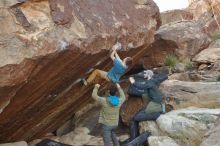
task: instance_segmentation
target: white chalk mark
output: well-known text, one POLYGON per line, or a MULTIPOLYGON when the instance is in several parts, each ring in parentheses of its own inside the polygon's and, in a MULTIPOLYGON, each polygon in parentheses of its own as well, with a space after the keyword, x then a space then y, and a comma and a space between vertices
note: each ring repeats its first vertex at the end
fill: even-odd
POLYGON ((89 69, 86 73, 86 74, 90 73, 95 69, 93 68, 89 69))
POLYGON ((114 45, 113 45, 112 49, 115 50, 121 50, 122 48, 122 44, 118 42, 114 45))
POLYGON ((135 47, 134 46, 132 42, 130 42, 127 47, 129 48, 127 49, 131 49, 135 47))
POLYGON ((58 47, 61 51, 67 49, 68 43, 62 40, 59 40, 58 45, 58 47))

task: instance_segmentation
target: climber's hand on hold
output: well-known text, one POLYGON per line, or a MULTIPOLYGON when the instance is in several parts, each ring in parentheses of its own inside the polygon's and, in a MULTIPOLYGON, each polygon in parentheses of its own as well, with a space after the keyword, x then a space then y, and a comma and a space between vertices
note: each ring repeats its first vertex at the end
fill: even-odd
POLYGON ((129 77, 129 81, 130 81, 132 85, 135 81, 133 77, 129 77))
POLYGON ((120 86, 117 82, 116 84, 117 88, 120 88, 120 86))
POLYGON ((95 84, 95 87, 99 88, 100 86, 100 84, 95 84))
POLYGON ((114 53, 116 50, 116 49, 113 45, 112 50, 114 53))
POLYGON ((122 48, 122 44, 118 42, 116 44, 112 46, 112 50, 115 51, 123 49, 122 48))

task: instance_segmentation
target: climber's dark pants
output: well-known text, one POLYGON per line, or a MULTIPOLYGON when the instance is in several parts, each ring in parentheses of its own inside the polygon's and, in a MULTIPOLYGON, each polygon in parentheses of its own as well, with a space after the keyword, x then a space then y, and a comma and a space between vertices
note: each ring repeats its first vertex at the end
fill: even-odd
POLYGON ((129 123, 130 139, 132 140, 136 138, 138 135, 139 137, 139 132, 138 125, 140 121, 156 120, 159 116, 160 116, 161 112, 150 113, 146 113, 144 109, 141 110, 137 113, 135 115, 131 120, 129 123))
POLYGON ((111 140, 112 140, 115 146, 119 146, 119 142, 117 138, 115 132, 114 134, 114 130, 118 127, 116 126, 108 126, 103 124, 102 126, 103 132, 103 137, 104 145, 106 146, 110 146, 111 140))

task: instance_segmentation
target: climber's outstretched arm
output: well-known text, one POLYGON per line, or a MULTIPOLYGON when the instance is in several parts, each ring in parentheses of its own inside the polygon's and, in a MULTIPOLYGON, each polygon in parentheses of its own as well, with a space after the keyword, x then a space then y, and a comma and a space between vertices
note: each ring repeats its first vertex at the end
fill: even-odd
POLYGON ((115 54, 115 52, 117 51, 113 50, 110 56, 111 59, 114 60, 116 59, 115 54))

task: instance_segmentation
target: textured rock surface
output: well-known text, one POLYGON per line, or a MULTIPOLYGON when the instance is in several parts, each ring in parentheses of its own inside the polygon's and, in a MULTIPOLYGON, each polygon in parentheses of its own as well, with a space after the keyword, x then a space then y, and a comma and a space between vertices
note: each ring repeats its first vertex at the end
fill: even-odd
POLYGON ((176 44, 177 48, 172 48, 175 49, 176 52, 175 53, 179 56, 184 57, 188 56, 189 57, 194 55, 200 51, 208 46, 210 42, 210 40, 208 36, 202 32, 200 27, 195 23, 191 21, 187 21, 183 22, 180 22, 171 24, 163 25, 156 33, 156 39, 157 37, 160 38, 162 40, 174 42, 176 44))
POLYGON ((191 106, 204 107, 215 107, 215 106, 219 107, 220 105, 220 83, 218 82, 192 82, 173 80, 167 80, 163 82, 160 87, 162 93, 166 96, 170 97, 170 96, 178 98, 173 103, 175 109, 180 108, 191 106))
POLYGON ((170 137, 174 139, 180 143, 185 146, 199 145, 202 141, 203 137, 210 127, 210 125, 213 125, 220 114, 220 109, 206 109, 200 108, 202 109, 196 108, 186 108, 188 109, 183 109, 175 111, 170 112, 164 115, 162 115, 157 119, 157 123, 161 130, 167 133, 170 137))
POLYGON ((215 64, 211 70, 206 70, 202 71, 194 72, 189 73, 189 78, 193 81, 197 81, 212 82, 216 82, 217 80, 218 75, 219 77, 219 72, 215 70, 217 70, 217 68, 214 68, 215 64))
POLYGON ((148 140, 149 146, 179 146, 174 140, 167 136, 152 136, 148 138, 148 140))
POLYGON ((176 80, 183 81, 196 82, 200 81, 205 82, 216 82, 216 79, 219 74, 219 72, 215 70, 217 70, 220 68, 213 68, 215 67, 215 63, 213 67, 211 70, 206 70, 196 71, 181 73, 175 73, 170 76, 169 77, 170 80, 176 80))
POLYGON ((171 23, 161 26, 159 30, 156 32, 155 37, 155 41, 148 49, 145 54, 144 59, 145 66, 158 66, 162 65, 167 54, 174 54, 181 58, 190 58, 192 57, 202 50, 208 47, 208 46, 211 41, 211 39, 203 32, 201 27, 195 22, 191 21, 185 21, 181 22, 175 22, 171 23))
MULTIPOLYGON (((57 141, 67 144, 79 146, 89 145, 92 146, 90 145, 97 146, 103 146, 104 144, 103 145, 103 140, 101 136, 93 136, 89 134, 89 130, 87 128, 83 127, 80 127, 74 130, 74 131, 67 134, 61 137, 59 137, 58 136, 57 141)), ((129 137, 126 135, 120 135, 122 136, 118 137, 121 141, 123 141, 127 139, 129 137)))
POLYGON ((220 61, 218 61, 214 63, 213 70, 218 71, 220 71, 220 61))
POLYGON ((155 121, 146 121, 144 122, 140 122, 139 124, 139 128, 141 133, 145 131, 147 131, 151 132, 152 136, 167 136, 165 135, 167 134, 160 130, 160 129, 155 121))
POLYGON ((219 18, 220 12, 220 1, 218 0, 195 0, 188 2, 190 3, 188 8, 187 10, 193 14, 195 20, 199 20, 197 21, 202 25, 203 29, 203 31, 210 35, 215 35, 217 31, 218 32, 219 32, 220 24, 220 16, 219 18))
POLYGON ((89 130, 87 128, 81 127, 82 128, 78 128, 72 132, 69 133, 59 138, 59 141, 66 144, 75 145, 82 145, 87 143, 91 140, 92 136, 88 134, 89 132, 89 130))
MULTIPOLYGON (((101 137, 97 137, 90 135, 89 134, 90 130, 85 127, 78 127, 73 131, 68 133, 68 134, 61 136, 57 136, 47 137, 47 139, 51 139, 55 141, 60 142, 65 144, 81 146, 86 145, 92 145, 96 146, 99 145, 103 145, 103 142, 101 137)), ((42 139, 38 139, 34 140, 29 143, 30 146, 33 146, 43 140, 44 138, 42 139)))
POLYGON ((170 76, 169 77, 170 80, 174 80, 185 81, 191 81, 191 80, 188 74, 186 73, 175 73, 170 76))
POLYGON ((218 39, 214 41, 209 45, 209 48, 220 48, 220 39, 218 39))
MULTIPOLYGON (((206 64, 201 64, 200 66, 199 64, 198 70, 207 70, 208 69, 208 65, 206 64)), ((205 61, 203 60, 202 62, 207 62, 207 60, 205 61)), ((196 58, 198 56, 197 54, 196 58)), ((194 57, 194 59, 195 59, 195 58, 194 57)))
POLYGON ((213 13, 214 11, 214 14, 219 14, 220 10, 220 1, 218 0, 189 0, 189 5, 188 10, 192 13, 193 13, 195 19, 199 19, 200 16, 206 12, 211 12, 213 13))
POLYGON ((220 115, 220 109, 215 109, 199 108, 191 107, 189 108, 172 111, 168 113, 161 115, 157 120, 153 122, 145 121, 140 123, 140 130, 143 131, 152 131, 152 126, 148 126, 153 124, 156 130, 161 132, 157 133, 153 132, 152 142, 157 145, 164 144, 158 139, 163 139, 167 142, 169 142, 177 145, 186 146, 196 146, 200 144, 201 143, 206 132, 208 132, 210 128, 214 127, 214 122, 218 123, 217 119, 220 115))
POLYGON ((179 63, 175 64, 172 71, 175 73, 181 73, 185 71, 185 65, 182 63, 179 63))
POLYGON ((211 36, 216 36, 214 35, 219 34, 220 24, 220 16, 218 16, 215 21, 214 19, 213 19, 209 21, 210 22, 206 24, 203 30, 205 31, 203 32, 205 32, 211 36))
POLYGON ((19 140, 29 140, 40 137, 47 133, 54 131, 67 120, 72 117, 77 110, 89 102, 92 87, 83 88, 78 84, 80 76, 87 76, 90 71, 94 68, 107 69, 111 66, 111 62, 108 56, 110 47, 117 41, 120 41, 127 52, 123 51, 119 54, 123 56, 127 55, 132 56, 136 61, 141 56, 149 44, 152 43, 155 30, 160 26, 159 11, 154 2, 150 0, 143 4, 137 2, 132 0, 95 1, 91 0, 87 1, 82 0, 78 1, 64 0, 50 0, 26 1, 21 4, 22 0, 12 1, 3 0, 1 3, 0 13, 1 17, 0 42, 0 122, 0 141, 3 142, 19 140), (128 43, 132 43, 133 49, 127 50, 128 43))
POLYGON ((19 141, 21 142, 8 143, 0 144, 0 146, 28 146, 27 142, 23 141, 19 141))
MULTIPOLYGON (((65 135, 58 137, 59 136, 47 137, 47 139, 51 139, 58 142, 63 142, 61 143, 77 146, 83 146, 87 145, 94 146, 104 146, 103 141, 101 136, 93 136, 89 134, 89 129, 85 127, 77 127, 75 130, 65 135)), ((29 143, 30 146, 34 146, 35 144, 40 142, 43 139, 36 139, 38 140, 34 140, 29 143)), ((117 137, 122 141, 126 140, 128 137, 128 135, 122 135, 117 137)))
POLYGON ((214 15, 214 14, 210 12, 206 12, 208 13, 204 13, 199 19, 198 22, 202 27, 204 32, 206 33, 214 38, 216 37, 214 36, 219 34, 220 24, 220 15, 219 13, 214 15))
POLYGON ((209 48, 207 49, 206 49, 202 51, 193 58, 193 61, 201 63, 212 63, 220 61, 220 48, 209 48))
POLYGON ((216 122, 215 124, 209 131, 206 135, 204 141, 199 145, 202 146, 210 146, 210 145, 214 146, 218 146, 220 143, 220 138, 219 140, 220 134, 220 117, 216 122))
POLYGON ((193 20, 193 14, 189 12, 186 10, 170 10, 172 11, 168 11, 161 13, 161 17, 162 25, 172 22, 179 21, 189 20, 193 20))
POLYGON ((56 130, 56 136, 61 136, 70 132, 75 128, 78 127, 87 127, 91 132, 94 128, 95 130, 94 125, 98 124, 99 110, 99 108, 97 108, 97 104, 92 102, 90 105, 90 103, 85 106, 75 113, 74 112, 74 117, 67 121, 61 126, 56 130))

